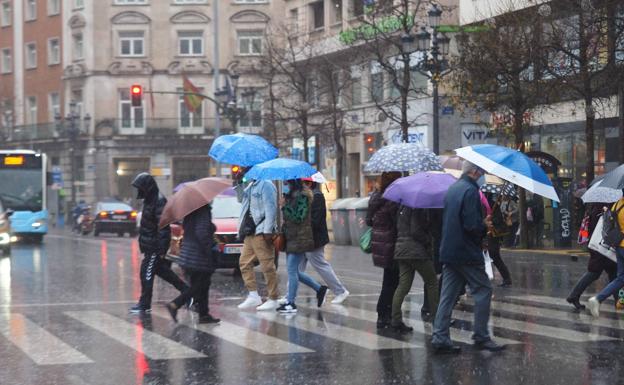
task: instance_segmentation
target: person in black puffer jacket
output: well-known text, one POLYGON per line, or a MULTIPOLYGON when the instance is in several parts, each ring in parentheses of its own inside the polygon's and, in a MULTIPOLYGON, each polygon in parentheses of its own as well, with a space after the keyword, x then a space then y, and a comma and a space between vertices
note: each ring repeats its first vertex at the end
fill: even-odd
POLYGON ((168 304, 167 308, 175 322, 177 322, 177 310, 192 298, 196 299, 199 315, 199 323, 216 323, 220 320, 211 316, 208 310, 208 296, 212 273, 214 272, 216 265, 213 253, 214 235, 216 228, 211 219, 211 206, 207 204, 186 216, 183 221, 184 235, 184 240, 182 244, 178 263, 185 271, 190 280, 191 286, 168 304))
POLYGON ((163 259, 170 245, 171 233, 169 225, 159 230, 159 223, 161 215, 167 200, 160 192, 154 179, 149 173, 140 173, 134 180, 131 185, 137 189, 137 199, 143 199, 144 201, 139 233, 139 247, 144 256, 140 269, 141 289, 141 296, 138 303, 130 309, 130 313, 139 313, 150 312, 154 279, 154 275, 158 275, 181 292, 189 288, 171 269, 171 263, 163 259))
POLYGON ((395 291, 398 285, 399 279, 399 270, 397 266, 394 262, 394 251, 397 234, 397 216, 398 204, 387 200, 383 198, 383 194, 388 186, 397 179, 401 177, 401 173, 397 172, 383 172, 381 178, 381 182, 378 189, 371 195, 366 218, 366 222, 368 226, 372 227, 372 255, 374 265, 384 269, 382 281, 382 287, 377 305, 378 318, 377 323, 377 328, 384 328, 389 327, 391 323, 392 303, 395 291))

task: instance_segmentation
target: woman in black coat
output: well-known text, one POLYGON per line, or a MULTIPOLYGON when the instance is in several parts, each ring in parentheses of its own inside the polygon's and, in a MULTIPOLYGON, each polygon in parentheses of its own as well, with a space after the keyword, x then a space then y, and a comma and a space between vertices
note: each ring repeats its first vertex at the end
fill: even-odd
POLYGON ((208 297, 212 274, 216 266, 213 250, 215 226, 211 220, 211 206, 208 204, 187 215, 183 220, 184 237, 181 248, 178 263, 185 271, 190 280, 190 287, 184 291, 175 299, 166 306, 175 323, 177 320, 177 311, 192 298, 197 302, 199 317, 199 323, 216 323, 220 321, 209 314, 208 307, 208 297))
POLYGON ((399 282, 399 270, 394 261, 395 244, 397 236, 397 218, 398 204, 384 199, 383 194, 388 186, 397 179, 401 177, 401 172, 383 172, 381 178, 381 182, 378 189, 371 195, 366 218, 367 225, 372 227, 372 255, 374 265, 384 269, 381 292, 378 300, 377 307, 378 318, 377 323, 377 328, 385 328, 391 325, 392 305, 394 294, 399 282))
MULTIPOLYGON (((603 271, 607 273, 610 282, 617 276, 617 264, 611 260, 596 251, 589 249, 590 257, 588 263, 587 270, 574 287, 567 298, 566 301, 574 306, 576 310, 581 310, 586 307, 580 303, 580 297, 586 289, 589 286, 600 277, 603 271)), ((589 229, 590 238, 594 231, 600 218, 604 211, 603 207, 610 207, 610 203, 594 203, 588 206, 586 211, 589 216, 589 229)))

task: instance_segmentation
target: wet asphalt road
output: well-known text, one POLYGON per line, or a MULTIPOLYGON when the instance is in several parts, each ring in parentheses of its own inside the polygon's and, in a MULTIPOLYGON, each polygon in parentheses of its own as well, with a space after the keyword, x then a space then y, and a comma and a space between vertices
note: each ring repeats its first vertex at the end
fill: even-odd
MULTIPOLYGON (((381 384, 618 384, 623 382, 624 313, 615 311, 612 302, 606 302, 600 319, 572 312, 563 299, 585 268, 586 260, 572 261, 568 256, 506 257, 515 285, 509 289, 495 288, 491 322, 496 340, 510 344, 505 352, 494 354, 474 350, 470 345, 472 306, 469 299, 456 308, 453 336, 463 348, 461 356, 434 356, 429 346, 431 327, 420 320, 422 282, 417 278, 405 309, 407 323, 415 327, 413 335, 399 336, 387 330, 375 330, 375 307, 382 271, 373 267, 369 257, 350 247, 328 247, 327 254, 351 295, 342 306, 327 304, 317 310, 313 291, 307 288, 300 289, 300 312, 295 316, 239 311, 235 308, 245 294, 242 280, 225 269, 214 274, 211 290, 211 313, 224 320, 220 325, 197 325, 192 314, 181 310, 180 324, 174 324, 162 310, 162 304, 175 297, 175 290, 157 279, 152 316, 141 317, 128 314, 127 309, 137 300, 140 290, 138 275, 141 260, 136 241, 127 238, 80 236, 59 232, 49 235, 42 246, 16 244, 11 257, 0 258, 0 384, 381 384)), ((284 256, 280 256, 280 289, 285 287, 284 256)), ((600 281, 585 294, 592 293, 605 282, 600 281)))

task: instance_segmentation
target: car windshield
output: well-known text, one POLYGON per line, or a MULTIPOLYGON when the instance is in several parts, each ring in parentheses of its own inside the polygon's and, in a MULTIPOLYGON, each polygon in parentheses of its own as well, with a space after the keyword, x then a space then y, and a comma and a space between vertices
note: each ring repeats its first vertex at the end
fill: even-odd
POLYGON ((25 210, 34 212, 42 210, 42 171, 39 169, 0 169, 0 179, 3 183, 0 183, 0 197, 5 207, 18 211, 25 210))
POLYGON ((239 218, 242 209, 242 205, 238 201, 236 197, 217 197, 213 200, 212 207, 212 217, 216 219, 225 218, 239 218))
POLYGON ((103 203, 99 203, 101 204, 99 206, 101 211, 130 211, 134 210, 128 205, 120 202, 107 202, 103 203))

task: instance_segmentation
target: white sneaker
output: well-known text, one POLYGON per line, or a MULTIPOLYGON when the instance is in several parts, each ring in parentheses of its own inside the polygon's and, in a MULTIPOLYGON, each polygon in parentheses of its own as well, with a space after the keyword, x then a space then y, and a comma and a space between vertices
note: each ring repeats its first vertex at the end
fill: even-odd
POLYGON ((350 292, 346 290, 341 294, 336 296, 335 297, 331 302, 333 304, 342 304, 346 299, 349 296, 350 292))
POLYGON ((594 317, 599 317, 600 305, 600 303, 595 296, 588 299, 587 306, 594 317))
POLYGON ((285 296, 280 298, 277 301, 279 305, 283 305, 288 303, 288 301, 286 297, 285 296))
POLYGON ((275 310, 279 305, 279 304, 277 300, 273 300, 269 299, 261 305, 256 308, 256 310, 260 311, 275 310))
POLYGON ((248 296, 243 303, 239 304, 238 307, 240 309, 250 309, 255 308, 263 303, 260 297, 250 296, 248 296))

